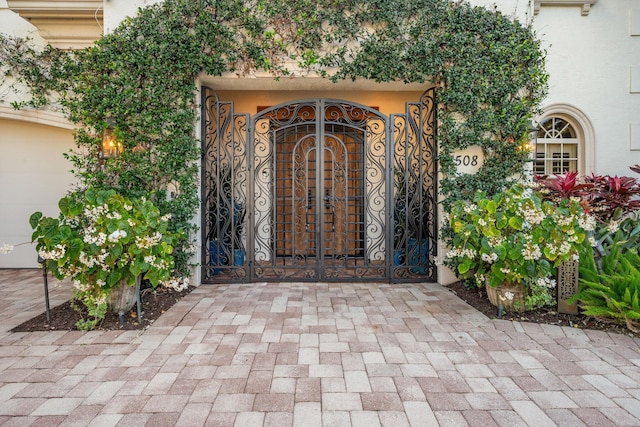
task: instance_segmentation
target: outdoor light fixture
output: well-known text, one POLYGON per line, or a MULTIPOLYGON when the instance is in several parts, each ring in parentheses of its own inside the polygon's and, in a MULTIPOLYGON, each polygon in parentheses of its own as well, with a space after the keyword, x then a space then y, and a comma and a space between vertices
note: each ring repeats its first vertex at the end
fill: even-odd
POLYGON ((114 120, 110 116, 106 120, 108 127, 103 131, 102 144, 102 158, 116 158, 123 151, 123 147, 122 143, 116 139, 115 132, 115 124, 114 120))

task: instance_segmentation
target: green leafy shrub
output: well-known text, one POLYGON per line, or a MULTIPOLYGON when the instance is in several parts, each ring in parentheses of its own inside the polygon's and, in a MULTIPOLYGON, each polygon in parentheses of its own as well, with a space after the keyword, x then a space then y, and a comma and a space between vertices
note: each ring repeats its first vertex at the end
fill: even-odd
POLYGON ((451 249, 445 257, 445 262, 461 279, 474 277, 479 287, 487 282, 493 288, 504 283, 515 284, 521 283, 534 289, 527 305, 529 309, 549 303, 548 288, 555 288, 555 281, 548 280, 555 268, 563 261, 576 256, 586 237, 587 218, 580 204, 575 200, 563 199, 558 206, 541 199, 540 195, 520 184, 516 184, 504 192, 488 197, 482 192, 477 193, 473 202, 458 201, 453 204, 446 228, 448 232, 446 242, 451 249))
POLYGON ((581 257, 580 270, 580 292, 570 300, 578 301, 582 310, 585 315, 601 319, 608 319, 626 326, 631 331, 640 332, 640 304, 639 300, 640 284, 640 256, 637 248, 624 249, 621 245, 614 244, 610 247, 610 251, 602 258, 602 270, 598 267, 592 254, 593 248, 586 248, 586 257, 581 257))
POLYGON ((116 284, 126 281, 129 286, 134 286, 137 277, 141 276, 154 287, 163 284, 174 287, 184 286, 189 282, 170 277, 174 267, 173 246, 180 234, 168 231, 169 214, 162 216, 156 206, 145 198, 128 199, 112 191, 89 189, 83 192, 73 193, 59 201, 60 214, 57 218, 45 217, 39 212, 34 213, 29 220, 34 231, 32 237, 39 255, 44 261, 48 270, 59 279, 69 278, 73 283, 73 300, 81 303, 87 308, 90 318, 81 320, 77 326, 82 329, 90 329, 96 326, 106 314, 108 297, 116 284))

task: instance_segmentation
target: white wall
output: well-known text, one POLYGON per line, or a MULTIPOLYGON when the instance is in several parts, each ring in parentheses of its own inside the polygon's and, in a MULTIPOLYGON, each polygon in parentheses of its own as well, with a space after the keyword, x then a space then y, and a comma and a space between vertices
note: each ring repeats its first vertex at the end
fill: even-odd
POLYGON ((27 21, 23 19, 18 15, 9 9, 6 0, 0 0, 0 23, 2 23, 1 32, 4 34, 23 37, 28 35, 33 38, 35 42, 41 45, 45 45, 47 43, 39 36, 37 28, 32 25, 27 21))
POLYGON ((465 0, 470 4, 484 7, 490 10, 497 10, 507 16, 518 19, 522 22, 528 22, 533 11, 530 0, 465 0))
POLYGON ((605 174, 634 175, 627 167, 640 162, 640 151, 630 150, 630 123, 640 123, 640 93, 630 93, 630 66, 640 66, 640 36, 630 36, 630 10, 640 6, 636 0, 600 0, 591 9, 587 16, 581 16, 581 7, 542 7, 534 22, 534 27, 545 44, 548 52, 547 68, 550 75, 550 91, 543 105, 568 104, 581 110, 593 125, 595 136, 594 169, 590 172, 605 174))
POLYGON ((110 33, 127 17, 131 17, 136 16, 139 8, 162 2, 164 0, 106 0, 104 3, 104 33, 110 33))
MULTIPOLYGON (((6 35, 16 37, 29 37, 35 45, 45 47, 46 41, 38 34, 38 29, 12 11, 8 8, 6 0, 0 0, 0 32, 6 35)), ((7 89, 8 85, 14 82, 13 79, 7 79, 6 83, 0 80, 0 105, 8 105, 13 101, 19 101, 24 100, 18 95, 7 89)))

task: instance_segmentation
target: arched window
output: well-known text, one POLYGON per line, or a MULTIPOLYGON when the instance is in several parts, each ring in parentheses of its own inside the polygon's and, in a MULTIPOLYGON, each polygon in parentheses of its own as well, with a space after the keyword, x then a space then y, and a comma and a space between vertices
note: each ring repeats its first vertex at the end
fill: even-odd
POLYGON ((580 138, 574 126, 566 120, 557 116, 551 116, 543 119, 539 124, 536 154, 536 158, 534 162, 534 173, 538 175, 561 174, 567 172, 579 172, 581 160, 581 155, 580 138))

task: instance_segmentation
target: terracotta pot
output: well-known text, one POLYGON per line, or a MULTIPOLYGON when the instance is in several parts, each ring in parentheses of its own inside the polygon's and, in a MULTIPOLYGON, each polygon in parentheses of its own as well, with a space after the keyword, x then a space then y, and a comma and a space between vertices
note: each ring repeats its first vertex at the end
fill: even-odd
MULTIPOLYGON (((116 313, 123 313, 131 310, 136 301, 136 285, 132 286, 128 285, 126 280, 122 280, 117 285, 112 288, 108 301, 108 306, 110 310, 116 313)), ((135 280, 138 281, 139 277, 135 280)))
POLYGON ((505 311, 512 312, 525 312, 525 305, 526 289, 524 285, 519 283, 515 284, 505 283, 499 285, 495 287, 491 286, 487 281, 485 285, 486 292, 489 299, 492 304, 497 307, 502 307, 505 311), (507 291, 511 294, 512 298, 507 298, 507 291))

